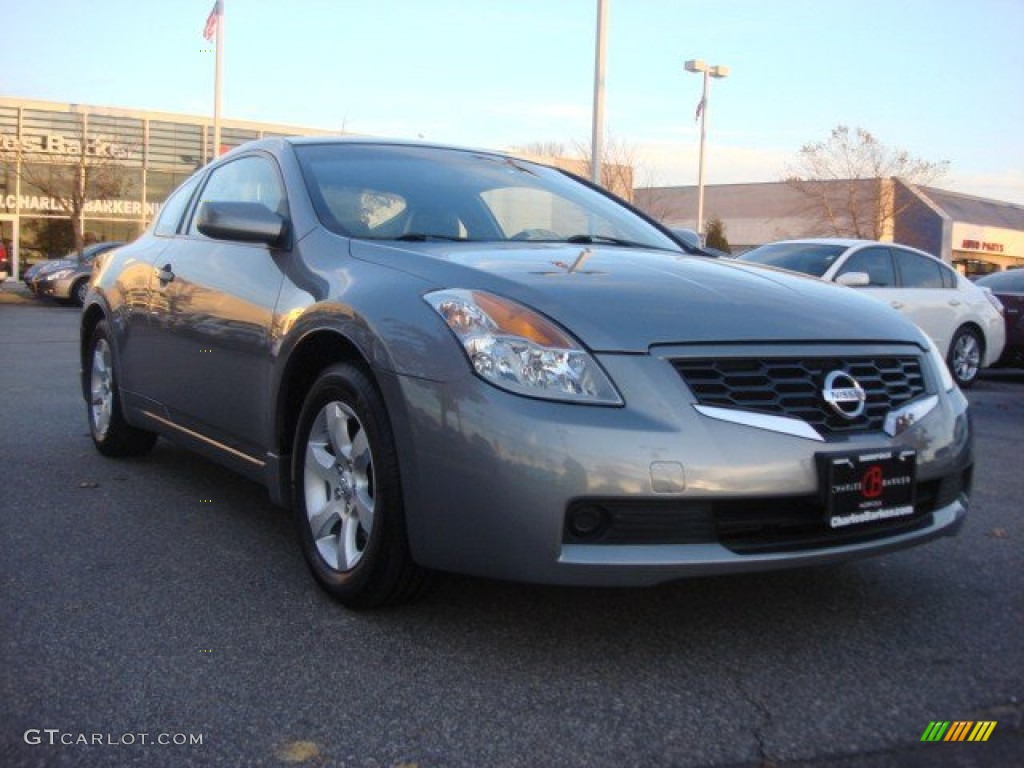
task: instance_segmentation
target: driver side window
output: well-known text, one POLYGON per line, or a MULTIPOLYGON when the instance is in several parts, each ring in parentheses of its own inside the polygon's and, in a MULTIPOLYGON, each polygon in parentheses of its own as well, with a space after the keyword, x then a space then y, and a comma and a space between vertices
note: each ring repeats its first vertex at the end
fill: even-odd
POLYGON ((193 236, 204 237, 197 229, 198 210, 206 202, 259 202, 271 211, 286 214, 285 193, 275 167, 269 159, 261 156, 248 156, 226 164, 214 170, 201 194, 199 205, 195 209, 189 229, 189 234, 193 236))

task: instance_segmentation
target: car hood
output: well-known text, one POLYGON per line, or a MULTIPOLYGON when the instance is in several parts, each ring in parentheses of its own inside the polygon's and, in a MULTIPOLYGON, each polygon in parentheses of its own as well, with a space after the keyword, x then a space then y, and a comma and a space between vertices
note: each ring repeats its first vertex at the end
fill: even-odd
POLYGON ((74 267, 78 264, 77 260, 65 259, 60 259, 56 260, 48 260, 45 264, 41 265, 35 273, 36 276, 42 276, 46 274, 51 273, 63 268, 74 267))
POLYGON ((646 352, 651 346, 688 343, 852 341, 925 343, 916 327, 892 309, 846 288, 803 277, 769 272, 740 264, 664 251, 594 245, 548 244, 417 244, 411 248, 352 240, 352 255, 413 274, 438 288, 483 289, 521 302, 557 320, 593 351, 646 352))

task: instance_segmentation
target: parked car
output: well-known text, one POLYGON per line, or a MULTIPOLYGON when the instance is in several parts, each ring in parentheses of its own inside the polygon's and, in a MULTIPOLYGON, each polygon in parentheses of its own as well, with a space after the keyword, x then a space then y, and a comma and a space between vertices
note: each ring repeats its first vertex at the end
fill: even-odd
POLYGON ((84 248, 80 257, 75 254, 70 254, 65 258, 43 262, 34 273, 31 269, 27 271, 24 279, 30 290, 38 296, 54 298, 62 303, 72 303, 82 307, 96 256, 125 244, 119 240, 94 244, 84 248))
POLYGON ((1024 367, 1024 269, 1015 269, 988 274, 977 279, 975 285, 990 290, 1003 305, 1006 334, 1006 344, 1002 355, 995 365, 1006 367, 1024 367))
POLYGON ((967 405, 927 336, 898 313, 853 291, 815 281, 685 254, 659 225, 588 183, 557 169, 498 154, 425 145, 319 138, 264 139, 235 149, 196 173, 169 197, 151 228, 140 239, 105 256, 91 285, 81 322, 82 386, 94 446, 107 457, 144 453, 163 434, 267 485, 274 501, 291 506, 303 555, 320 586, 349 607, 368 607, 414 598, 436 570, 553 584, 646 585, 688 576, 833 563, 916 545, 957 531, 967 513, 974 455, 967 405))
POLYGON ((961 388, 971 387, 981 368, 993 364, 1002 352, 1005 341, 1005 328, 1000 305, 991 294, 981 290, 951 268, 926 252, 891 243, 848 239, 810 239, 773 242, 748 251, 739 256, 741 260, 802 273, 859 289, 903 312, 933 339, 947 362, 955 380, 961 388))

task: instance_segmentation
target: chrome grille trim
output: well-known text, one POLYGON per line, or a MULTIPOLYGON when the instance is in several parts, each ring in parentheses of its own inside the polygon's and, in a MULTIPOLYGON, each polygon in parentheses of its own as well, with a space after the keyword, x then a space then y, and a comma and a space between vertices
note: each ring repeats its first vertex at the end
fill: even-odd
POLYGON ((699 406, 729 412, 727 420, 793 434, 792 430, 778 429, 782 425, 773 422, 774 427, 765 427, 755 419, 751 423, 733 415, 738 412, 798 421, 810 426, 819 437, 860 432, 882 431, 891 412, 903 410, 910 404, 928 393, 921 357, 916 355, 848 356, 805 356, 768 357, 670 358, 670 362, 692 392, 699 406), (828 373, 839 370, 851 375, 867 393, 866 407, 863 415, 853 420, 842 418, 827 406, 823 394, 828 373))

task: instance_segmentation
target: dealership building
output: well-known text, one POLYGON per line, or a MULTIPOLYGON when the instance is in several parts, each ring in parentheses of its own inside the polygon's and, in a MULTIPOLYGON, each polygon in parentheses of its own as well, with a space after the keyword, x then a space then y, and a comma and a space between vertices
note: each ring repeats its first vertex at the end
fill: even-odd
MULTIPOLYGON (((704 202, 705 220, 719 219, 725 226, 725 233, 734 254, 774 240, 833 236, 834 230, 822 212, 822 201, 829 200, 829 214, 844 229, 850 226, 848 211, 855 207, 868 220, 879 240, 902 243, 929 252, 971 276, 1004 269, 1024 267, 1024 206, 931 187, 909 185, 894 179, 820 182, 800 187, 784 182, 717 185, 706 185, 704 202)), ((696 229, 697 186, 638 188, 635 198, 637 206, 669 226, 696 229)))
MULTIPOLYGON (((82 214, 86 242, 134 239, 149 224, 170 192, 188 176, 215 156, 212 118, 166 113, 0 97, 0 237, 16 277, 28 263, 67 252, 69 180, 75 178, 76 166, 89 166, 91 180, 82 214)), ((892 215, 885 218, 878 238, 910 245, 935 254, 968 275, 1024 266, 1024 206, 960 194, 954 191, 907 185, 895 180, 858 181, 856 193, 868 201, 885 200, 892 215)), ((778 239, 828 235, 830 230, 808 205, 807 195, 783 182, 705 186, 706 219, 719 218, 735 252, 778 239)), ((632 190, 632 168, 606 166, 610 187, 668 226, 696 229, 697 187, 663 187, 632 190)), ((265 137, 339 133, 288 125, 221 120, 221 152, 249 141, 265 137)), ((538 158, 580 173, 586 171, 581 162, 563 158, 538 158)), ((828 182, 844 200, 851 196, 851 182, 828 182)))
MULTIPOLYGON (((214 156, 212 118, 165 113, 0 97, 0 237, 8 253, 13 275, 19 275, 27 263, 58 254, 47 245, 59 241, 51 233, 56 221, 68 228, 69 213, 65 206, 70 192, 65 179, 74 175, 74 165, 88 164, 95 178, 104 177, 108 183, 88 197, 83 211, 86 242, 134 239, 149 224, 172 189, 214 156), (65 182, 56 180, 63 173, 65 182)), ((300 127, 232 120, 221 120, 221 152, 254 139, 277 136, 326 134, 331 132, 300 127)))

